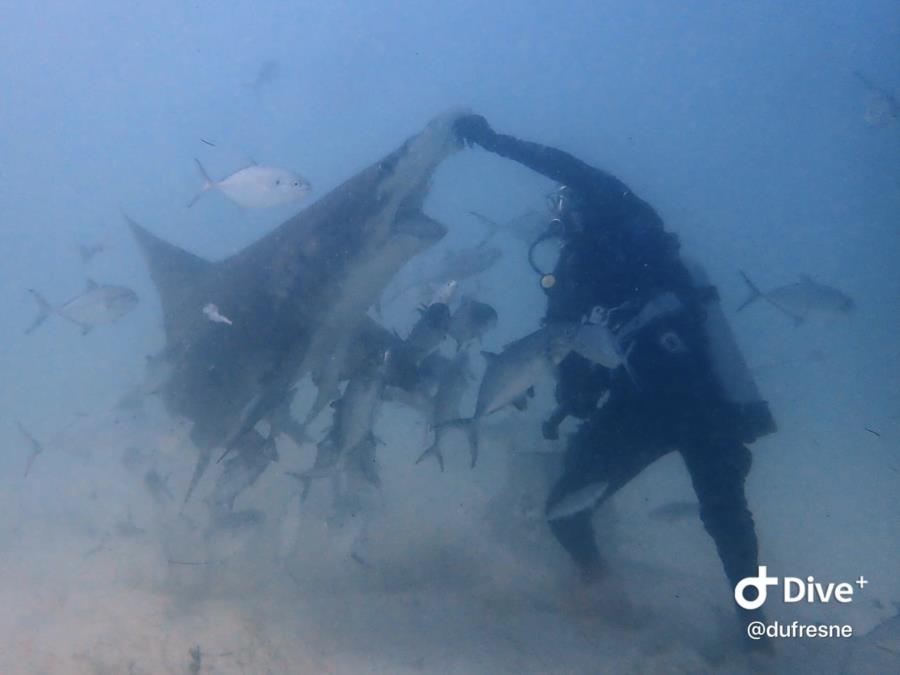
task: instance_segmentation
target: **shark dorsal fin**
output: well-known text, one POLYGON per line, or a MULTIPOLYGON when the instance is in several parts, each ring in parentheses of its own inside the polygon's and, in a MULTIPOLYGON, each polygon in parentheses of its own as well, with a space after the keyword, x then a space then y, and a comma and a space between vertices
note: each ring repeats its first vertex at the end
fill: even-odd
POLYGON ((185 296, 200 285, 208 276, 214 264, 159 238, 126 216, 125 217, 148 264, 151 277, 160 295, 167 334, 178 320, 177 312, 184 303, 185 296))
POLYGON ((86 278, 86 292, 90 292, 98 288, 99 286, 94 280, 90 278, 86 278))

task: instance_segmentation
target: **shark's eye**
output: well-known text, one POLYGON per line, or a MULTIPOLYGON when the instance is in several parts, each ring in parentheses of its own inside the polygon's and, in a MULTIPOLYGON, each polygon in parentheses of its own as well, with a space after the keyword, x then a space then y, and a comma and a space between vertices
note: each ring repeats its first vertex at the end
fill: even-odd
POLYGON ((300 185, 299 181, 295 181, 293 184, 294 187, 299 187, 300 185))
POLYGON ((280 179, 276 179, 275 184, 277 186, 279 186, 281 184, 281 180, 280 179))

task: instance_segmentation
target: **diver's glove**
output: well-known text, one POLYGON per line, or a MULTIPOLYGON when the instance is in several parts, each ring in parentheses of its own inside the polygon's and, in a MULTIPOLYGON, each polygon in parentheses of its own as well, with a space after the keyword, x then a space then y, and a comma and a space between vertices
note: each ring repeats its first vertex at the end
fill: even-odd
POLYGON ((497 135, 483 116, 475 114, 460 117, 454 124, 454 130, 458 138, 465 144, 470 146, 476 143, 486 149, 489 149, 497 135))

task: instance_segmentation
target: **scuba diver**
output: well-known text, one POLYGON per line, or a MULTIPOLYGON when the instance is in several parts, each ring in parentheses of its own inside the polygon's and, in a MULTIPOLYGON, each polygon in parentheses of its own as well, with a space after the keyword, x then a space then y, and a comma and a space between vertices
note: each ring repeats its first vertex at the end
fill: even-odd
MULTIPOLYGON (((529 250, 529 261, 540 277, 548 302, 544 322, 583 321, 600 311, 616 336, 628 335, 629 367, 608 370, 573 352, 559 364, 556 394, 559 407, 544 427, 544 435, 552 439, 561 420, 570 415, 583 420, 567 445, 563 473, 551 490, 546 507, 551 531, 576 564, 587 582, 602 578, 606 570, 592 530, 592 510, 655 461, 672 451, 681 452, 698 499, 703 525, 713 539, 732 589, 742 578, 757 575, 758 545, 752 515, 747 504, 744 485, 752 461, 746 444, 776 430, 767 403, 760 398, 719 306, 717 294, 701 270, 681 261, 678 236, 666 231, 656 211, 616 178, 559 150, 494 132, 484 117, 472 114, 459 119, 455 128, 460 140, 519 163, 565 186, 549 198, 555 218, 529 250), (550 237, 563 240, 553 273, 542 272, 533 261, 534 247, 550 237), (584 506, 578 495, 597 495, 584 506), (574 508, 564 507, 566 500, 576 503, 574 508)), ((762 620, 761 612, 738 611, 741 621, 762 620)))

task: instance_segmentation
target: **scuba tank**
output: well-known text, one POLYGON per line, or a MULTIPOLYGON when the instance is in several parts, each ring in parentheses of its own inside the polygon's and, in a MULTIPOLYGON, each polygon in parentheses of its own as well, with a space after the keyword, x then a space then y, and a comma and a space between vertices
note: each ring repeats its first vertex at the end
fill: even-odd
MULTIPOLYGON (((716 294, 711 294, 703 304, 706 315, 704 327, 707 337, 710 364, 726 400, 737 406, 739 414, 740 436, 743 442, 748 443, 777 430, 777 426, 766 401, 762 397, 743 355, 739 347, 716 294)), ((695 288, 710 288, 711 284, 704 268, 694 260, 683 258, 684 264, 692 278, 695 288)))

